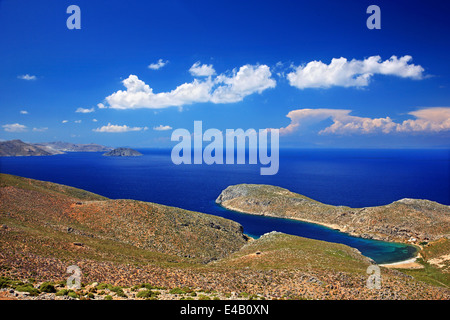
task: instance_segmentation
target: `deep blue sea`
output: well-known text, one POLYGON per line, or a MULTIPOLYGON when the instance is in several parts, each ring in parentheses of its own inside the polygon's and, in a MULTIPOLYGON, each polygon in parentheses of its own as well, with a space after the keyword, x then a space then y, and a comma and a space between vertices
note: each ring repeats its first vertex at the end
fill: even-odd
POLYGON ((358 238, 318 225, 291 220, 249 215, 226 210, 215 204, 215 198, 229 185, 243 183, 256 183, 276 185, 304 195, 327 204, 357 207, 384 205, 403 198, 415 198, 432 200, 450 206, 450 150, 398 150, 288 149, 280 150, 280 166, 278 174, 264 177, 259 174, 260 165, 175 165, 171 162, 170 150, 139 149, 145 156, 124 158, 116 157, 105 157, 100 153, 72 153, 43 157, 0 157, 0 172, 69 185, 83 189, 114 199, 133 199, 153 202, 221 216, 242 223, 245 233, 255 237, 274 230, 310 238, 346 244, 357 249, 378 263, 387 263, 407 259, 415 255, 415 248, 405 245, 358 238))

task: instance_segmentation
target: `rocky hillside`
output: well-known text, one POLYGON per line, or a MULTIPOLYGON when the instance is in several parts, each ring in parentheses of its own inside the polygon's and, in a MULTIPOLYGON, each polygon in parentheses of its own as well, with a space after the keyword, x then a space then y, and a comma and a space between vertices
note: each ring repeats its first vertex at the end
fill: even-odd
POLYGON ((93 143, 87 144, 80 144, 65 142, 57 141, 59 142, 52 142, 36 143, 32 145, 43 148, 47 148, 58 151, 63 152, 104 152, 112 150, 112 148, 97 144, 93 143))
MULTIPOLYGON (((239 224, 223 218, 151 203, 131 200, 113 200, 82 190, 53 183, 0 174, 0 299, 196 299, 443 299, 450 300, 449 281, 440 274, 438 280, 430 279, 430 268, 423 272, 419 270, 413 276, 393 270, 381 268, 382 288, 375 290, 366 287, 367 269, 371 262, 356 250, 344 245, 309 239, 273 232, 254 240, 246 238, 239 224), (65 287, 67 267, 75 264, 81 269, 83 286, 80 290, 72 291, 65 287), (415 276, 423 281, 416 281, 415 276)), ((439 246, 429 248, 431 257, 440 257, 447 252, 439 246)))
POLYGON ((4 141, 0 142, 0 156, 45 156, 57 154, 61 154, 61 152, 44 147, 38 146, 31 144, 25 143, 20 140, 11 140, 9 141, 4 141))
POLYGON ((102 155, 107 156, 112 156, 125 157, 142 156, 142 153, 139 152, 135 150, 128 148, 117 148, 113 150, 102 155))
POLYGON ((81 190, 56 184, 28 179, 2 174, 0 178, 1 194, 0 213, 17 222, 23 222, 28 225, 43 228, 50 228, 54 230, 101 239, 109 240, 156 252, 185 258, 198 262, 206 262, 221 258, 240 248, 247 241, 240 224, 223 218, 156 204, 131 200, 112 200, 81 190))
POLYGON ((304 196, 279 187, 264 185, 241 184, 227 187, 217 198, 216 202, 229 209, 245 213, 295 219, 317 223, 332 227, 351 234, 363 237, 389 241, 416 242, 428 241, 450 236, 450 207, 432 201, 413 199, 403 199, 383 206, 360 208, 353 208, 342 206, 335 206, 324 204, 304 196))

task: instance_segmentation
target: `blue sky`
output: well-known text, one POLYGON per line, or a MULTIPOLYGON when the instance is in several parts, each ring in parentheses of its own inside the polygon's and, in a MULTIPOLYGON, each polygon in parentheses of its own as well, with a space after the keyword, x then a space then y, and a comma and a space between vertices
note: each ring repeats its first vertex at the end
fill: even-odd
POLYGON ((280 145, 288 147, 359 147, 369 148, 416 147, 450 147, 450 65, 449 60, 450 4, 444 1, 81 1, 46 0, 42 1, 2 0, 0 7, 0 140, 19 139, 30 142, 65 141, 81 143, 93 142, 113 146, 154 147, 171 147, 170 135, 174 128, 185 128, 192 131, 194 120, 203 120, 203 128, 234 129, 280 128, 280 145), (369 30, 366 26, 367 6, 377 4, 381 10, 381 30, 369 30), (73 3, 81 8, 81 30, 68 30, 66 8, 73 3))

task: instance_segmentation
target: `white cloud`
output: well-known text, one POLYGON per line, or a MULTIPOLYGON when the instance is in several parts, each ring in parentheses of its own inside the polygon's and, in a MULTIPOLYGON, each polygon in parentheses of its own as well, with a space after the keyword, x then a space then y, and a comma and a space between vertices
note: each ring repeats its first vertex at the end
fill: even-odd
POLYGON ((351 110, 337 109, 302 109, 294 110, 288 113, 287 117, 291 119, 291 123, 286 127, 280 129, 280 135, 287 135, 296 131, 303 125, 310 123, 317 123, 330 118, 334 123, 318 132, 320 134, 367 134, 380 133, 384 134, 399 133, 410 133, 414 132, 431 133, 446 131, 450 131, 450 107, 435 107, 431 108, 423 108, 419 110, 407 113, 416 118, 402 121, 404 122, 395 122, 390 117, 378 118, 359 117, 350 115, 351 110))
POLYGON ((156 109, 174 106, 180 106, 197 102, 207 102, 209 99, 209 92, 212 86, 211 81, 202 82, 196 79, 190 83, 185 83, 179 86, 175 89, 169 92, 163 92, 155 94, 152 89, 135 75, 131 75, 126 79, 122 81, 127 90, 125 91, 120 90, 105 98, 112 109, 128 109, 145 108, 156 109))
POLYGON ((234 69, 230 77, 222 74, 213 79, 209 77, 203 80, 195 79, 191 82, 180 85, 170 92, 153 93, 153 89, 135 75, 131 75, 122 82, 126 89, 118 91, 105 98, 111 108, 118 109, 134 109, 141 108, 158 109, 176 106, 180 107, 194 103, 210 102, 217 103, 229 103, 241 101, 247 96, 256 93, 260 93, 269 88, 276 87, 276 81, 271 78, 271 73, 269 67, 265 65, 256 66, 248 65, 244 65, 237 71, 234 69))
POLYGON ((156 70, 160 69, 166 65, 169 61, 163 61, 163 59, 159 59, 157 63, 153 63, 148 66, 149 69, 156 70))
POLYGON ((426 108, 411 112, 409 114, 417 118, 413 120, 406 120, 400 125, 395 129, 399 132, 419 132, 421 131, 438 132, 450 130, 450 107, 435 107, 431 108, 426 108))
POLYGON ((69 121, 67 120, 62 120, 62 123, 67 123, 69 121))
POLYGON ((97 106, 99 109, 103 109, 108 108, 102 103, 98 103, 97 106))
POLYGON ((89 109, 85 108, 80 108, 82 107, 78 108, 77 109, 75 112, 80 113, 91 113, 95 111, 95 109, 93 107, 89 109))
POLYGON ((117 133, 122 133, 124 132, 148 130, 148 128, 146 127, 130 127, 126 125, 113 125, 109 122, 107 126, 103 126, 99 128, 93 129, 93 131, 98 132, 117 133))
POLYGON ((160 125, 156 127, 153 127, 153 130, 158 131, 165 131, 173 129, 171 126, 167 125, 160 125))
POLYGON ((92 119, 93 122, 97 122, 99 120, 95 119, 92 119))
POLYGON ((215 74, 215 71, 212 65, 208 65, 204 64, 200 65, 200 61, 199 61, 195 63, 194 63, 189 70, 192 75, 195 76, 211 76, 215 74))
POLYGON ((286 116, 291 119, 291 123, 286 127, 280 129, 280 135, 285 135, 290 134, 296 131, 303 125, 307 123, 315 122, 319 122, 325 120, 329 118, 338 118, 347 115, 351 112, 350 110, 334 109, 300 109, 291 111, 286 116))
POLYGON ((271 78, 272 75, 270 69, 267 65, 251 66, 253 65, 245 65, 240 67, 239 71, 233 70, 232 76, 230 77, 223 75, 217 76, 215 82, 221 84, 221 85, 217 87, 211 95, 211 102, 216 103, 231 103, 241 101, 247 96, 256 92, 261 94, 264 90, 276 87, 276 81, 271 78))
POLYGON ((29 81, 30 80, 35 80, 37 79, 35 75, 32 75, 27 74, 23 75, 20 75, 16 78, 29 81))
POLYGON ((333 58, 330 64, 326 64, 320 61, 312 61, 304 65, 296 67, 295 71, 288 73, 287 78, 291 86, 294 86, 300 89, 309 88, 326 88, 334 86, 351 87, 360 87, 367 86, 371 78, 374 74, 393 75, 405 78, 422 79, 424 70, 420 65, 408 64, 413 60, 411 56, 406 55, 399 58, 393 56, 388 60, 382 61, 380 56, 372 56, 363 60, 354 60, 349 61, 345 58, 333 58))
POLYGON ((22 111, 21 109, 20 114, 25 114, 23 115, 28 114, 28 111, 24 110, 23 110, 22 111))
POLYGON ((81 120, 75 120, 74 123, 81 123, 83 121, 81 120))
POLYGON ((43 132, 48 130, 48 127, 46 127, 36 128, 36 127, 32 129, 34 130, 32 131, 37 132, 43 132))
POLYGON ((24 125, 17 123, 13 123, 15 124, 6 124, 2 126, 6 132, 14 132, 18 133, 19 132, 23 132, 27 131, 27 127, 24 125))

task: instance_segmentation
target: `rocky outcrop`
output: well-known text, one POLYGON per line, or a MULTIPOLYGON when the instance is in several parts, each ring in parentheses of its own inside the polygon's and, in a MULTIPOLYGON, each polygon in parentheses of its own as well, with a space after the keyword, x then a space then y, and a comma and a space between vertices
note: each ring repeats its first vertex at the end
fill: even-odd
POLYGON ((361 237, 388 241, 417 242, 433 240, 450 236, 450 207, 432 201, 416 199, 403 199, 384 206, 357 208, 327 205, 301 195, 279 187, 264 185, 241 184, 227 187, 216 200, 217 203, 228 209, 245 213, 295 219, 317 223, 338 229, 344 232, 361 237))
POLYGON ((102 154, 105 156, 114 156, 125 157, 142 156, 142 153, 139 152, 135 150, 128 148, 117 148, 109 152, 102 154))

